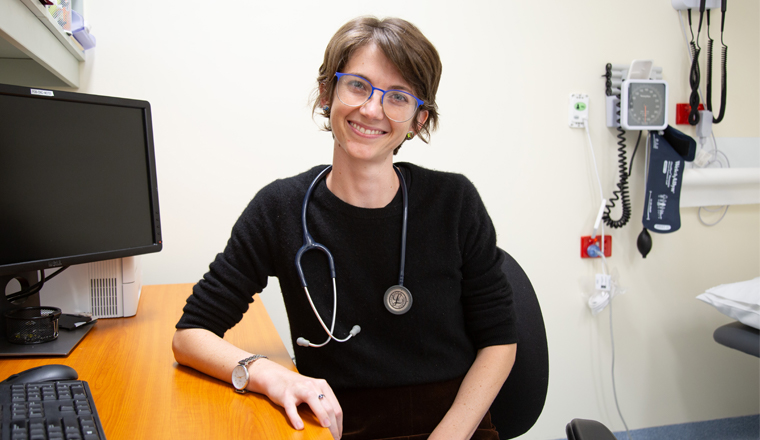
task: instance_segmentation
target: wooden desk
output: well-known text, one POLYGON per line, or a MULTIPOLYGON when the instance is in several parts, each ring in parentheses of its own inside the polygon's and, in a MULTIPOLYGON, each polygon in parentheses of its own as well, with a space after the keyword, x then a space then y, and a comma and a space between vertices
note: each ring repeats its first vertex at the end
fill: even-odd
MULTIPOLYGON (((79 374, 79 378, 89 383, 104 430, 108 440, 130 439, 241 439, 245 438, 278 439, 332 439, 329 430, 321 427, 309 409, 302 406, 300 412, 306 426, 302 432, 292 428, 283 410, 264 396, 248 393, 241 395, 234 392, 231 385, 179 365, 174 361, 171 345, 175 325, 180 318, 185 301, 191 292, 192 284, 143 286, 137 316, 126 318, 101 319, 68 357, 22 358, 7 358, 0 360, 0 379, 38 365, 57 363, 72 366, 79 374)), ((267 354, 270 360, 297 371, 261 301, 256 300, 240 324, 227 333, 225 339, 250 352, 267 354)))

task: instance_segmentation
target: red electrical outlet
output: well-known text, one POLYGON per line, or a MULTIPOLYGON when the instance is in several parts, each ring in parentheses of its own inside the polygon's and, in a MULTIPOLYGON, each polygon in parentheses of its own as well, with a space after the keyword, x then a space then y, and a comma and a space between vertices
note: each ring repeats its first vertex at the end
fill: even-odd
MULTIPOLYGON (((602 246, 601 237, 597 237, 592 239, 591 236, 581 236, 581 258, 595 258, 588 255, 588 247, 594 244, 596 244, 601 250, 602 246)), ((604 239, 604 257, 610 257, 611 253, 612 241, 611 236, 605 234, 604 239)))
MULTIPOLYGON (((687 125, 689 124, 688 120, 691 108, 690 104, 686 103, 680 103, 676 105, 676 125, 687 125)), ((704 105, 700 103, 697 110, 704 110, 704 105)))

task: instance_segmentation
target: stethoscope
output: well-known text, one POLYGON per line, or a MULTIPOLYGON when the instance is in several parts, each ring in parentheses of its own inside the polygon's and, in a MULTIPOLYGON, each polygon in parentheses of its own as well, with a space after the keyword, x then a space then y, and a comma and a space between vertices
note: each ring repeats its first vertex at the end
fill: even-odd
MULTIPOLYGON (((333 166, 328 166, 319 173, 308 188, 303 201, 301 217, 304 241, 303 245, 297 252, 295 259, 296 268, 302 285, 312 309, 328 337, 322 344, 314 344, 302 337, 297 338, 298 346, 319 348, 325 346, 331 339, 340 342, 346 342, 352 337, 357 335, 361 330, 360 326, 354 325, 350 331, 348 336, 342 339, 336 337, 333 333, 336 320, 337 306, 337 298, 336 275, 333 257, 328 249, 323 245, 316 242, 308 231, 306 216, 309 201, 314 188, 327 174, 333 166), (333 311, 331 325, 329 330, 316 309, 309 292, 301 264, 301 258, 304 253, 315 249, 320 250, 327 256, 333 287, 333 311)), ((399 315, 406 313, 412 306, 412 297, 410 291, 403 286, 404 276, 408 210, 407 189, 404 177, 394 164, 394 169, 399 179, 402 191, 403 205, 400 270, 398 284, 389 288, 384 295, 384 303, 387 310, 394 314, 399 315)))

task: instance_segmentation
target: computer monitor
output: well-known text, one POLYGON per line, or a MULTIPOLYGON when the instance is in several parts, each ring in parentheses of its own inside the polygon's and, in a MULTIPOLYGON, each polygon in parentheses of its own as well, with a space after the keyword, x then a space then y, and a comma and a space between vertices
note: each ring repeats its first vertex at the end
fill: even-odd
POLYGON ((0 290, 0 336, 5 332, 3 315, 9 310, 35 304, 35 296, 18 300, 18 292, 8 292, 6 286, 14 280, 18 280, 19 288, 31 292, 44 274, 41 270, 157 252, 162 249, 161 229, 150 103, 146 101, 22 87, 0 84, 0 290))

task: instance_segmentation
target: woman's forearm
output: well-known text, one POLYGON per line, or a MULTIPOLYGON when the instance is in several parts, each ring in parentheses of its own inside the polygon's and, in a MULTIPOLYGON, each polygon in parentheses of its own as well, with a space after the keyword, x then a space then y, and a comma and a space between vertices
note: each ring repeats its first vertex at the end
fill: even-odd
POLYGON ((238 360, 247 358, 251 354, 238 348, 209 331, 204 329, 180 329, 175 333, 172 343, 172 347, 176 362, 226 382, 230 382, 233 368, 237 365, 238 360))
POLYGON ((476 358, 465 377, 462 383, 452 406, 431 435, 430 439, 469 439, 485 415, 509 374, 514 364, 516 352, 516 344, 485 347, 478 351, 476 358))
MULTIPOLYGON (((293 427, 300 430, 305 427, 297 409, 302 402, 308 404, 323 426, 329 428, 334 438, 339 439, 342 434, 342 409, 327 381, 303 376, 267 359, 261 359, 249 366, 251 377, 247 390, 268 396, 272 401, 283 408, 293 427)), ((252 355, 204 329, 181 329, 175 333, 172 344, 176 362, 226 382, 231 382, 232 371, 239 361, 252 355)))

